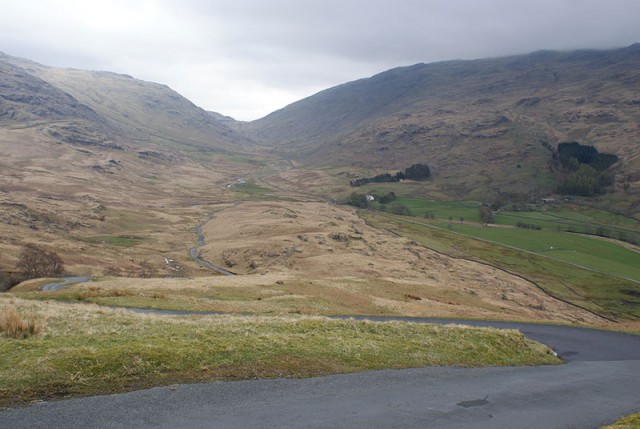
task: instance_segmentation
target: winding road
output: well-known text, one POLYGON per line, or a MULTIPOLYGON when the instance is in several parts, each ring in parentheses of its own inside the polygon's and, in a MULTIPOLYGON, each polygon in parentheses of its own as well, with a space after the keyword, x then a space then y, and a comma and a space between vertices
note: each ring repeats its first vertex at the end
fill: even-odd
MULTIPOLYGON (((252 428, 384 428, 493 429, 497 428, 596 429, 627 414, 640 411, 640 336, 575 327, 502 322, 412 318, 360 317, 376 321, 401 320, 422 323, 455 323, 519 330, 529 338, 545 343, 567 362, 563 365, 531 367, 494 367, 482 368, 430 367, 399 370, 386 370, 303 379, 274 379, 177 385, 119 394, 37 403, 29 407, 0 412, 0 428, 252 428)), ((234 275, 197 257, 197 249, 204 244, 202 223, 197 228, 198 246, 190 249, 191 256, 204 265, 222 274, 234 275)), ((88 281, 85 277, 74 277, 43 286, 42 290, 58 290, 67 284, 88 281)), ((190 312, 158 311, 159 314, 198 315, 190 312)), ((133 311, 157 312, 153 310, 129 309, 133 311)))
POLYGON ((88 281, 92 278, 88 276, 73 276, 69 277, 65 277, 61 279, 62 281, 50 283, 44 285, 40 287, 40 290, 45 291, 55 291, 60 290, 64 288, 69 285, 77 283, 83 283, 88 281))
MULTIPOLYGON (((567 362, 563 365, 532 367, 495 367, 481 368, 431 367, 400 370, 386 370, 303 379, 278 379, 207 383, 156 388, 120 394, 38 403, 26 408, 0 412, 0 428, 320 428, 488 428, 563 428, 598 428, 626 414, 640 411, 640 336, 573 327, 480 321, 476 322, 451 320, 399 318, 419 322, 458 323, 519 329, 529 337, 547 343, 567 362)), ((390 318, 371 318, 376 321, 390 318)))
POLYGON ((232 276, 236 274, 231 272, 215 266, 209 262, 203 259, 198 256, 198 248, 205 245, 204 233, 203 235, 202 229, 206 223, 213 219, 213 216, 210 216, 208 220, 199 224, 196 228, 196 233, 198 237, 198 242, 197 246, 190 248, 189 252, 191 257, 197 262, 206 267, 220 274, 228 276, 232 276))

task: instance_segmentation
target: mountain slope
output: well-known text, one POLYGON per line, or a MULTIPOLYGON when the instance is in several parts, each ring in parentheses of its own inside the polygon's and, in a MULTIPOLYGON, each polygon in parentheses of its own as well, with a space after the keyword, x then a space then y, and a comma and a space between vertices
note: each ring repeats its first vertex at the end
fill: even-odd
MULTIPOLYGON (((166 86, 111 73, 52 68, 22 59, 0 54, 0 215, 0 272, 14 269, 22 247, 27 243, 40 244, 59 251, 69 270, 76 273, 136 273, 142 259, 148 258, 157 265, 165 260, 157 254, 162 252, 188 266, 184 250, 193 240, 196 219, 204 216, 197 204, 234 200, 226 184, 256 170, 256 165, 234 162, 254 147, 252 142, 166 86)), ((191 264, 192 273, 199 270, 197 265, 191 264)))
POLYGON ((21 68, 4 61, 0 53, 0 75, 2 79, 0 86, 0 122, 5 123, 21 122, 46 118, 51 119, 75 119, 99 122, 101 121, 97 113, 87 106, 82 104, 69 94, 33 75, 27 73, 21 68))
MULTIPOLYGON (((201 108, 191 102, 165 85, 135 79, 130 76, 113 73, 49 67, 24 59, 13 57, 0 53, 0 64, 3 70, 12 70, 24 80, 31 82, 37 81, 48 88, 63 94, 68 100, 59 98, 52 101, 55 106, 41 116, 50 119, 70 118, 68 108, 64 107, 71 99, 86 110, 94 111, 94 116, 81 118, 102 124, 104 128, 128 141, 154 142, 171 146, 180 145, 212 149, 238 150, 253 145, 250 141, 201 108), (48 114, 56 109, 65 109, 59 116, 48 114)), ((21 87, 23 91, 30 92, 37 87, 25 81, 13 87, 21 87)), ((35 105, 42 100, 34 100, 35 105)))
POLYGON ((622 160, 619 178, 631 176, 632 185, 638 187, 640 160, 640 43, 627 48, 607 51, 541 52, 520 56, 469 61, 455 61, 396 68, 369 78, 337 86, 295 103, 245 126, 245 131, 263 142, 276 146, 283 154, 308 166, 350 165, 386 170, 403 168, 418 160, 427 162, 449 195, 461 198, 505 191, 526 192, 536 189, 549 191, 554 185, 549 166, 554 148, 559 142, 573 140, 596 146, 599 150, 617 154, 622 160))

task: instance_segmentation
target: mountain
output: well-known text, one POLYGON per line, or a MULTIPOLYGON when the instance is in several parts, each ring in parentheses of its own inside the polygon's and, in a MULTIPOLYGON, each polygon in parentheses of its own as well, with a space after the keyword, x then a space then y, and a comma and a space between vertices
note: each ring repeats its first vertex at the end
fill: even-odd
POLYGON ((75 98, 36 76, 26 73, 21 68, 0 60, 0 72, 2 79, 0 86, 0 120, 4 122, 23 122, 42 118, 59 119, 67 119, 71 118, 97 122, 101 121, 100 117, 91 108, 78 102, 75 98))
POLYGON ((137 270, 142 257, 162 261, 157 252, 162 252, 172 258, 184 258, 184 249, 191 243, 196 220, 206 216, 197 205, 232 200, 234 195, 225 186, 231 181, 255 171, 256 165, 246 162, 246 152, 254 151, 255 143, 231 128, 234 120, 207 112, 164 85, 139 80, 120 74, 48 67, 28 60, 0 54, 0 216, 0 272, 13 269, 22 247, 27 243, 41 244, 59 250, 71 272, 91 273, 110 272, 130 275, 137 270), (130 244, 143 243, 141 248, 130 244))
POLYGON ((0 53, 0 68, 3 77, 0 89, 0 121, 25 121, 37 119, 51 120, 56 119, 76 119, 91 123, 89 134, 97 132, 106 133, 123 143, 139 141, 150 142, 172 146, 199 147, 209 149, 238 150, 253 143, 225 124, 228 120, 221 115, 212 115, 185 98, 165 85, 138 80, 126 75, 113 73, 49 67, 24 59, 13 57, 0 53))
POLYGON ((575 140, 616 156, 621 160, 612 166, 618 191, 600 202, 635 216, 640 208, 640 44, 608 51, 539 52, 528 55, 470 61, 456 61, 403 67, 323 91, 249 124, 220 114, 203 110, 165 85, 138 80, 121 74, 50 67, 0 53, 0 261, 0 271, 12 270, 25 243, 38 243, 60 250, 71 273, 132 275, 148 257, 162 268, 166 258, 180 261, 189 275, 203 269, 190 260, 185 250, 194 243, 194 227, 212 214, 213 205, 253 198, 297 197, 315 192, 329 199, 350 191, 349 179, 402 170, 414 163, 427 163, 433 179, 408 188, 425 197, 491 199, 507 193, 530 194, 551 192, 557 183, 558 164, 555 160, 557 143, 575 140))
POLYGON ((618 180, 632 182, 627 186, 635 190, 640 184, 640 43, 614 50, 584 50, 569 52, 542 51, 525 55, 467 61, 452 61, 396 68, 374 76, 334 87, 292 104, 261 119, 245 125, 242 129, 256 140, 275 146, 280 153, 309 167, 350 166, 389 171, 404 168, 417 161, 426 162, 448 196, 458 198, 479 197, 488 193, 550 191, 554 185, 551 160, 558 142, 573 141, 595 146, 600 151, 616 154, 623 161, 617 166, 618 180))

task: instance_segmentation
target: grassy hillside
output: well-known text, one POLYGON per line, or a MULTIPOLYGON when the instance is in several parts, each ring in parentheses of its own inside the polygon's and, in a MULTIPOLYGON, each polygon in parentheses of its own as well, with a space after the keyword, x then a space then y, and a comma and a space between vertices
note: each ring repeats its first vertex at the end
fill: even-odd
MULTIPOLYGON (((640 132, 636 125, 640 119, 640 43, 627 48, 609 51, 539 52, 528 55, 493 59, 422 64, 390 70, 375 76, 328 89, 247 125, 243 128, 256 138, 275 146, 286 156, 303 163, 306 167, 349 166, 372 168, 381 172, 402 169, 418 161, 427 163, 431 167, 437 189, 452 198, 484 198, 505 192, 528 193, 534 190, 547 193, 554 188, 555 180, 551 167, 554 149, 559 142, 576 140, 620 157, 622 162, 617 165, 617 186, 621 188, 627 183, 627 198, 637 202, 640 188, 640 132)), ((626 209, 637 211, 637 206, 626 209)))
POLYGON ((87 106, 82 104, 75 98, 40 78, 25 72, 24 69, 7 61, 10 57, 0 53, 0 74, 2 82, 0 86, 0 125, 23 123, 31 120, 52 119, 67 119, 86 120, 100 123, 101 119, 97 113, 87 106))
POLYGON ((637 248, 630 249, 616 243, 596 238, 547 230, 540 231, 507 227, 487 227, 467 222, 424 219, 380 213, 362 213, 366 220, 373 225, 391 230, 431 248, 449 255, 483 262, 519 275, 533 282, 552 296, 607 317, 637 320, 640 316, 638 308, 640 292, 640 254, 637 248))
MULTIPOLYGON (((517 99, 532 90, 592 94, 584 106, 603 101, 584 87, 586 76, 595 70, 609 82, 605 93, 633 97, 635 92, 620 93, 634 76, 638 50, 636 46, 621 51, 538 54, 492 60, 421 65, 399 69, 327 91, 292 106, 300 115, 294 122, 285 110, 247 126, 257 133, 262 123, 264 135, 278 132, 278 117, 300 132, 300 145, 277 144, 283 155, 312 161, 316 155, 331 168, 310 170, 294 160, 259 155, 249 142, 228 129, 233 120, 201 110, 165 86, 139 81, 124 75, 51 68, 11 57, 0 56, 0 62, 7 70, 2 101, 6 112, 20 112, 18 116, 5 115, 0 134, 6 157, 0 164, 0 233, 1 271, 14 270, 21 249, 30 242, 60 253, 70 274, 140 276, 149 264, 155 276, 177 275, 166 260, 173 259, 183 277, 211 274, 191 260, 188 251, 196 242, 195 226, 209 218, 206 243, 197 250, 206 259, 240 273, 295 272, 296 279, 334 276, 384 280, 377 291, 356 292, 357 311, 433 313, 452 315, 477 311, 479 316, 553 318, 566 312, 515 275, 497 274, 488 267, 448 261, 409 242, 397 242, 374 231, 367 240, 352 212, 333 209, 331 205, 309 203, 320 195, 330 198, 351 192, 349 179, 371 176, 390 162, 388 157, 377 158, 370 153, 397 155, 398 170, 430 156, 423 143, 435 128, 407 128, 410 132, 395 135, 396 125, 415 121, 450 118, 441 137, 451 146, 434 152, 456 165, 447 173, 432 159, 433 176, 429 181, 374 185, 404 197, 391 204, 404 204, 416 213, 436 212, 438 218, 467 219, 453 226, 467 237, 478 237, 520 249, 504 269, 523 265, 532 275, 579 257, 576 264, 623 277, 636 278, 635 259, 607 242, 583 245, 584 237, 556 234, 553 227, 589 233, 588 228, 609 228, 614 234, 637 233, 636 219, 592 208, 582 213, 500 213, 500 223, 511 226, 524 220, 548 230, 533 232, 509 228, 509 232, 467 224, 478 219, 474 203, 428 202, 425 197, 435 194, 442 199, 464 194, 470 201, 482 195, 551 186, 549 142, 504 139, 504 149, 495 142, 517 129, 515 117, 490 110, 488 106, 513 109, 532 119, 540 104, 559 105, 552 94, 538 101, 517 99), (379 122, 394 126, 370 135, 370 142, 394 144, 372 152, 367 140, 348 140, 379 122), (527 268, 528 254, 545 251, 548 257, 527 268), (343 140, 316 145, 317 140, 347 130, 343 140), (528 161, 507 166, 501 149, 528 161), (506 290, 518 290, 518 298, 509 301, 501 298, 506 290), (321 107, 312 124, 303 118, 321 107), (443 103, 454 103, 458 111, 441 109, 443 103), (482 98, 482 103, 468 103, 470 94, 482 98), (503 87, 495 85, 496 79, 506 79, 503 87), (537 149, 522 151, 521 143, 537 149), (400 284, 392 294, 388 284, 400 284), (259 199, 267 204, 246 204, 259 199), (609 74, 616 68, 616 80, 609 74)), ((305 299, 282 301, 287 311, 325 312, 336 305, 335 297, 319 302, 313 294, 297 294, 305 299)), ((634 178, 626 174, 629 189, 614 195, 633 209, 634 178)), ((553 267, 557 275, 547 288, 552 294, 566 286, 567 277, 553 267)), ((610 109, 628 120, 636 110, 633 101, 610 109)), ((594 316, 580 312, 566 316, 573 322, 594 316)), ((624 314, 619 304, 605 305, 605 312, 624 314)), ((213 303, 200 299, 191 305, 209 309, 213 303)), ((619 170, 633 164, 633 157, 623 157, 619 170)), ((436 227, 448 227, 449 220, 437 219, 436 227)), ((588 303, 583 306, 599 314, 600 309, 588 303)), ((333 292, 331 285, 318 294, 333 292)))
POLYGON ((212 112, 207 112, 165 85, 138 80, 128 75, 114 73, 50 67, 27 60, 0 53, 0 67, 3 72, 3 92, 8 87, 12 92, 7 96, 0 94, 0 120, 7 119, 8 123, 38 119, 45 122, 55 120, 86 119, 78 131, 76 123, 76 136, 70 136, 66 129, 56 130, 62 140, 82 139, 89 133, 96 131, 121 144, 132 144, 144 147, 174 148, 187 152, 213 151, 234 153, 253 150, 255 146, 253 141, 233 129, 234 119, 212 112), (39 94, 44 91, 48 91, 46 99, 39 94), (25 110, 34 112, 28 116, 24 115, 25 110), (87 121, 91 127, 87 132, 87 121), (13 82, 6 83, 13 76, 13 82))
POLYGON ((0 143, 3 153, 0 172, 0 271, 14 270, 21 247, 29 243, 40 244, 59 253, 72 273, 118 273, 122 275, 135 275, 146 259, 161 273, 164 268, 164 256, 177 260, 188 271, 201 272, 196 265, 189 267, 190 259, 185 251, 195 240, 194 226, 209 214, 199 204, 231 202, 237 197, 225 186, 238 178, 270 170, 264 157, 254 158, 245 152, 252 148, 250 142, 225 126, 213 115, 201 109, 164 85, 140 81, 124 75, 47 67, 27 60, 0 54, 0 143))

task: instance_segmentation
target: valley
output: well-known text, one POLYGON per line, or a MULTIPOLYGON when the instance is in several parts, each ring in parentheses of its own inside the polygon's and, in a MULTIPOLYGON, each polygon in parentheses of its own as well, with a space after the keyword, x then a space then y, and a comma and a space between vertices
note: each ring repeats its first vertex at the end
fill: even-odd
MULTIPOLYGON (((498 59, 418 65, 394 70, 323 91, 254 122, 239 122, 202 109, 167 87, 119 74, 55 68, 0 54, 0 147, 0 269, 6 291, 0 294, 0 308, 41 326, 23 339, 0 337, 11 357, 0 368, 0 406, 25 405, 28 401, 126 391, 171 383, 273 377, 304 377, 374 369, 443 365, 471 366, 558 363, 545 346, 526 343, 488 350, 480 360, 472 352, 468 360, 433 359, 416 337, 434 335, 411 323, 394 322, 388 325, 352 320, 337 322, 324 316, 410 317, 529 322, 640 332, 640 218, 638 45, 613 51, 544 52, 498 59), (557 186, 568 173, 558 159, 557 144, 575 139, 621 159, 606 171, 613 179, 604 193, 588 197, 558 194, 557 186), (41 290, 56 278, 24 279, 18 270, 22 249, 33 244, 61 256, 65 274, 90 278, 55 290, 41 290), (425 161, 433 172, 428 179, 352 186, 352 181, 404 169, 425 161), (50 362, 41 378, 30 376, 38 362, 50 353, 68 356, 50 362), (185 311, 188 317, 138 314, 125 308, 185 311), (372 197, 365 208, 347 204, 353 192, 372 197), (211 359, 186 358, 203 343, 211 359), (28 344, 38 352, 26 360, 19 344, 28 344), (530 347, 531 357, 510 354, 530 347), (382 204, 379 197, 392 193, 393 201, 382 204), (168 352, 175 346, 185 365, 168 352), (483 218, 482 207, 492 214, 491 222, 483 218)), ((454 343, 468 334, 473 339, 460 348, 477 351, 486 332, 460 329, 441 342, 454 343)), ((461 354, 444 348, 442 356, 461 354)))

